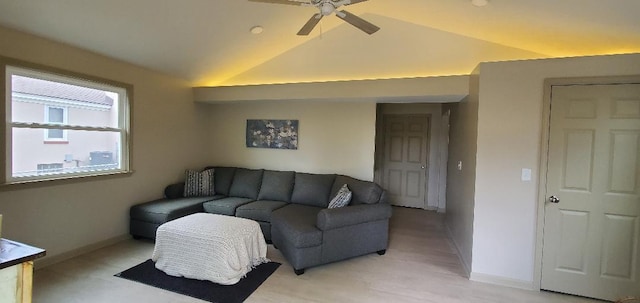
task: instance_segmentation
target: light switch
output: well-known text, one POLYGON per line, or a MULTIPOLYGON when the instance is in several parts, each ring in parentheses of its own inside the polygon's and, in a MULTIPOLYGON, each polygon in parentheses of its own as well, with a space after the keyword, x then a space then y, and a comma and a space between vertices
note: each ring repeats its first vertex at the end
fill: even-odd
POLYGON ((531 181, 532 175, 532 170, 527 168, 523 168, 522 170, 521 179, 523 181, 531 181))
POLYGON ((457 168, 459 171, 462 171, 462 161, 458 161, 457 168))

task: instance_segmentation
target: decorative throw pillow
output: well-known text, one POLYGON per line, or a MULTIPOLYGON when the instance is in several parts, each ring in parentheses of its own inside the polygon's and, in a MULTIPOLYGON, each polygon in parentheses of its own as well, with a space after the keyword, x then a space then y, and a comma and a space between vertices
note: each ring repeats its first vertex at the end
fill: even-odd
POLYGON ((214 169, 209 169, 201 172, 197 171, 190 170, 186 170, 185 177, 184 197, 209 196, 215 196, 214 185, 214 169))
POLYGON ((352 197, 352 193, 349 189, 347 185, 348 184, 344 184, 333 199, 331 201, 328 206, 328 208, 337 208, 347 206, 350 202, 352 197))

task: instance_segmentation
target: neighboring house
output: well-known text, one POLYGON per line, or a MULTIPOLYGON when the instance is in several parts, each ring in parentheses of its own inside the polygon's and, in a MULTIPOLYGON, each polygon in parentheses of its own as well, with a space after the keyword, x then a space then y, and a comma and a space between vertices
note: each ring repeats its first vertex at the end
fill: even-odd
MULTIPOLYGON (((117 165, 118 133, 101 132, 97 133, 77 130, 57 129, 15 128, 13 132, 13 155, 12 172, 14 177, 29 176, 40 174, 81 171, 95 168, 99 165, 110 166, 117 165)), ((20 76, 12 76, 12 117, 14 122, 53 124, 71 126, 84 126, 103 127, 117 124, 117 109, 114 102, 116 95, 100 90, 20 76)))

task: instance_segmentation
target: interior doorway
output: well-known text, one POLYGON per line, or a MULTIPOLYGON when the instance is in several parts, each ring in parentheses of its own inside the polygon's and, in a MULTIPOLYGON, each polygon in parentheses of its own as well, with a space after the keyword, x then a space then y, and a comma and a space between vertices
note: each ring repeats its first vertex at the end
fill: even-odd
POLYGON ((559 80, 547 84, 548 98, 545 105, 546 129, 543 151, 541 193, 544 198, 539 210, 542 224, 540 277, 541 289, 607 300, 614 300, 630 296, 640 296, 640 84, 610 79, 602 79, 594 82, 576 83, 559 80))
POLYGON ((449 129, 443 127, 442 104, 418 103, 409 104, 378 104, 377 112, 376 131, 375 165, 374 180, 388 191, 392 205, 432 210, 444 212, 445 199, 446 183, 446 175, 441 172, 446 170, 446 158, 442 154, 442 145, 447 143, 448 134, 442 134, 442 130, 449 129))
POLYGON ((392 205, 419 208, 425 208, 426 195, 428 187, 427 181, 428 176, 427 172, 429 148, 429 138, 430 118, 426 115, 416 115, 384 114, 383 119, 383 133, 384 138, 382 164, 382 185, 387 191, 392 205))

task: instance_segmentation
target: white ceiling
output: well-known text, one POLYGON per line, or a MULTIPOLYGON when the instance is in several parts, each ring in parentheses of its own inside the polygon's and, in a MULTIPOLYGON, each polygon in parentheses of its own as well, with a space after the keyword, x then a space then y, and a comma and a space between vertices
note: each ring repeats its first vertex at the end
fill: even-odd
POLYGON ((640 52, 640 0, 491 0, 488 6, 481 8, 472 6, 468 0, 372 0, 347 7, 349 11, 383 28, 371 37, 334 17, 325 18, 309 37, 300 37, 295 34, 316 10, 312 8, 249 2, 241 0, 0 0, 0 25, 35 34, 185 79, 196 85, 225 85, 365 79, 467 74, 480 62, 488 61, 640 52), (259 24, 266 30, 260 35, 249 34, 249 28, 259 24))

